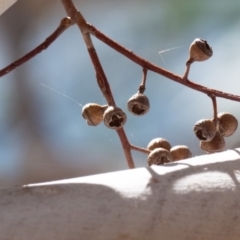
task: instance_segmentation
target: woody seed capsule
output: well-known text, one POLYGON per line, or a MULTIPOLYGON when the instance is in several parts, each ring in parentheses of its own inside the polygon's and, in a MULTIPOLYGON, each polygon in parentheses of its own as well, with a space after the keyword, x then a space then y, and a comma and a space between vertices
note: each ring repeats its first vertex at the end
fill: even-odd
POLYGON ((190 46, 189 50, 190 56, 188 62, 200 61, 204 61, 208 59, 212 56, 213 52, 211 47, 208 45, 207 41, 199 38, 198 38, 194 40, 190 46))
POLYGON ((149 166, 154 165, 161 165, 165 163, 167 163, 172 161, 172 157, 169 151, 163 148, 154 148, 156 149, 152 150, 148 156, 148 164, 149 166))
POLYGON ((218 121, 219 130, 220 134, 224 137, 228 137, 232 135, 236 130, 238 126, 238 121, 233 115, 229 113, 223 112, 218 114, 219 123, 218 121))
POLYGON ((203 120, 199 120, 194 126, 194 130, 193 128, 195 134, 199 140, 209 142, 207 141, 211 141, 214 137, 217 131, 216 132, 216 127, 214 121, 210 119, 201 119, 203 120))

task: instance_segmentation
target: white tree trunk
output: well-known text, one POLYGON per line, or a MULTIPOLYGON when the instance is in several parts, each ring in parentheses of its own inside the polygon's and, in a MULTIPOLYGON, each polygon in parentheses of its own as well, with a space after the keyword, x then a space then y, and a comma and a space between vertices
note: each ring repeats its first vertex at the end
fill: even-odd
POLYGON ((46 183, 23 186, 0 190, 0 239, 7 240, 41 240, 45 239, 58 240, 90 240, 94 239, 101 240, 115 239, 160 240, 197 240, 201 239, 208 240, 240 240, 240 172, 239 149, 219 153, 197 157, 161 166, 157 166, 150 168, 142 168, 78 178, 46 183))
POLYGON ((18 0, 0 0, 0 15, 4 12, 18 0))

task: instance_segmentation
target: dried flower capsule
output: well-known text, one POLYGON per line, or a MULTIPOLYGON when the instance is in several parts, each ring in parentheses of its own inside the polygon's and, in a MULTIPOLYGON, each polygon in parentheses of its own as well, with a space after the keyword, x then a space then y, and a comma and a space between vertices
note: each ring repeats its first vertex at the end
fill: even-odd
POLYGON ((190 46, 189 50, 190 56, 188 62, 200 61, 204 61, 211 57, 213 53, 212 48, 208 45, 207 41, 199 38, 198 38, 194 40, 190 46))
POLYGON ((184 145, 177 145, 179 146, 175 146, 170 149, 170 152, 171 154, 174 162, 175 161, 186 159, 191 157, 192 155, 192 154, 188 147, 184 145))
POLYGON ((131 112, 133 114, 138 116, 146 114, 149 110, 150 106, 148 98, 143 94, 141 93, 136 93, 129 99, 127 105, 129 112, 131 112))
POLYGON ((224 137, 228 137, 232 135, 236 130, 238 126, 238 121, 233 115, 229 113, 223 112, 218 114, 218 121, 219 133, 224 137))
POLYGON ((103 119, 103 115, 105 111, 108 106, 106 105, 102 105, 102 106, 98 104, 94 103, 90 103, 83 106, 82 111, 82 115, 84 119, 86 119, 87 124, 91 126, 95 126, 101 123, 103 119))
POLYGON ((163 148, 169 151, 171 149, 171 145, 170 144, 166 139, 162 138, 156 138, 152 140, 151 140, 148 145, 147 148, 147 149, 152 150, 154 150, 156 148, 163 148))
POLYGON ((172 157, 169 151, 163 148, 154 148, 156 149, 152 150, 148 156, 148 164, 149 166, 154 165, 161 165, 165 163, 167 163, 172 161, 172 157))
POLYGON ((108 107, 104 113, 103 118, 104 124, 109 128, 114 129, 118 129, 122 127, 125 123, 127 119, 127 117, 125 113, 119 108, 118 107, 108 106, 108 107))
POLYGON ((219 152, 223 150, 225 146, 225 141, 223 137, 223 136, 219 135, 221 134, 217 132, 215 136, 212 140, 208 142, 204 141, 200 141, 200 146, 203 150, 208 152, 211 153, 215 152, 219 152))
POLYGON ((214 124, 213 120, 207 119, 201 119, 203 120, 199 120, 194 126, 194 130, 193 128, 195 134, 199 140, 206 141, 206 142, 211 141, 214 137, 217 131, 216 129, 215 122, 214 124))

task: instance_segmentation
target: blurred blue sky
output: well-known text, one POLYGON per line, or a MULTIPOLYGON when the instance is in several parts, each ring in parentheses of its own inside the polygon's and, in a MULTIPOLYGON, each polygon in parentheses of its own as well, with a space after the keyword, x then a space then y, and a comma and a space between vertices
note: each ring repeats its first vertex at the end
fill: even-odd
MULTIPOLYGON (((82 105, 91 102, 106 104, 105 100, 96 83, 95 74, 80 33, 77 27, 73 26, 65 32, 45 51, 27 63, 2 78, 0 84, 0 135, 0 186, 50 180, 118 170, 127 168, 122 148, 115 132, 106 128, 103 124, 97 127, 89 127, 81 116, 81 107, 76 102, 82 105), (71 100, 56 92, 63 93, 76 101, 71 100)), ((182 75, 185 69, 185 63, 188 57, 188 47, 194 39, 199 37, 207 40, 213 51, 213 57, 207 61, 193 64, 189 78, 199 84, 240 95, 240 56, 239 38, 240 18, 240 4, 238 0, 222 1, 153 0, 149 1, 138 0, 119 1, 115 0, 83 1, 74 0, 75 4, 89 22, 111 38, 148 60, 177 74, 182 75), (158 51, 162 51, 175 48, 160 55, 158 51)), ((127 113, 128 119, 125 129, 130 142, 141 147, 146 147, 149 141, 156 137, 163 137, 169 140, 172 146, 181 144, 188 145, 194 156, 205 153, 199 148, 199 143, 192 131, 194 123, 200 119, 212 117, 212 107, 210 99, 204 94, 194 91, 154 73, 148 72, 146 94, 149 98, 151 106, 150 112, 146 116, 136 117, 127 113)), ((0 67, 4 67, 35 47, 54 31, 65 14, 61 1, 35 0, 20 0, 0 17, 0 67)), ((126 102, 137 90, 142 78, 142 69, 138 66, 98 40, 93 38, 94 44, 112 89, 117 105, 127 112, 126 102)), ((240 119, 239 103, 222 99, 217 99, 219 112, 230 112, 240 119)), ((239 129, 235 134, 226 140, 226 149, 240 146, 239 129)), ((136 167, 146 166, 146 155, 133 152, 136 167)))

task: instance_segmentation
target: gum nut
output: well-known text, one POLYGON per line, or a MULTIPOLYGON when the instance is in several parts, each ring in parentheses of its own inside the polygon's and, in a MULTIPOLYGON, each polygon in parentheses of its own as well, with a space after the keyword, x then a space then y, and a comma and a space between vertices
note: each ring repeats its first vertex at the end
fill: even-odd
POLYGON ((209 142, 207 141, 211 141, 214 137, 217 131, 216 128, 215 123, 210 119, 201 119, 203 120, 199 120, 194 126, 194 130, 193 128, 195 134, 199 140, 209 142))
POLYGON ((191 157, 192 155, 192 154, 188 147, 184 145, 177 145, 179 146, 175 146, 170 149, 170 152, 171 154, 174 162, 175 161, 186 159, 191 157))
POLYGON ((210 153, 223 151, 223 150, 225 146, 225 141, 223 137, 223 136, 220 135, 220 133, 216 133, 215 137, 210 141, 209 142, 201 141, 200 140, 200 145, 201 149, 205 151, 210 153))
POLYGON ((152 150, 148 156, 148 160, 147 158, 148 164, 149 166, 154 165, 161 165, 165 163, 172 162, 172 157, 169 151, 163 148, 157 148, 153 150, 152 150))
POLYGON ((238 126, 238 121, 233 115, 229 113, 223 112, 218 114, 219 123, 218 121, 219 126, 219 130, 220 134, 224 137, 228 137, 232 135, 236 130, 238 126))
POLYGON ((190 46, 189 50, 190 56, 191 61, 204 61, 210 58, 213 54, 212 48, 208 45, 207 41, 199 38, 198 38, 194 40, 190 46))
POLYGON ((152 150, 156 148, 163 148, 169 151, 171 149, 171 145, 170 144, 166 139, 162 138, 154 138, 156 139, 152 139, 149 143, 147 147, 147 149, 152 150))
POLYGON ((118 129, 122 127, 126 123, 127 117, 125 113, 119 108, 117 107, 109 106, 104 113, 103 118, 104 124, 109 128, 117 130, 118 129))
POLYGON ((86 119, 87 124, 91 126, 95 126, 101 123, 103 119, 103 116, 105 109, 106 111, 107 105, 103 105, 103 106, 96 103, 89 103, 85 105, 84 105, 82 109, 82 115, 84 119, 86 119))
POLYGON ((144 94, 140 93, 136 93, 129 99, 127 105, 129 112, 130 112, 135 115, 140 116, 145 114, 149 111, 150 107, 149 101, 147 97, 144 94))

